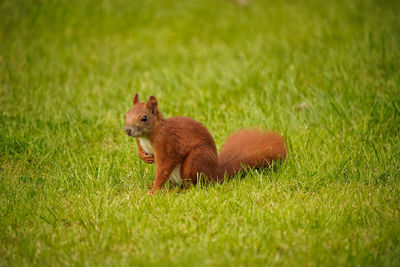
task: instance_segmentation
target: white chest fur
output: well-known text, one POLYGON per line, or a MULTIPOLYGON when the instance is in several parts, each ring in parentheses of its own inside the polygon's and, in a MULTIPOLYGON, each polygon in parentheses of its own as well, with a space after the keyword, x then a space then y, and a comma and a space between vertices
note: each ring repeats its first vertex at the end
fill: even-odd
POLYGON ((144 151, 149 154, 154 154, 154 152, 151 144, 149 139, 145 137, 140 137, 138 138, 141 146, 144 151))
MULTIPOLYGON (((181 176, 181 166, 179 163, 173 170, 170 175, 169 180, 171 182, 177 184, 182 184, 183 182, 181 176)), ((138 138, 141 146, 144 151, 149 154, 154 154, 154 152, 151 144, 149 139, 144 137, 140 137, 138 138)))

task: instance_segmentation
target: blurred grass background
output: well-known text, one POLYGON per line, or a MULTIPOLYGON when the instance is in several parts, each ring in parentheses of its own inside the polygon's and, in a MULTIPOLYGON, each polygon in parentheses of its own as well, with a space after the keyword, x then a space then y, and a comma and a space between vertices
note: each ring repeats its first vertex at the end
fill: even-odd
POLYGON ((0 8, 0 265, 242 265, 371 265, 396 266, 400 263, 399 225, 400 190, 400 116, 400 1, 329 1, 301 0, 236 2, 232 1, 47 1, 1 0, 0 8), (276 169, 265 172, 249 172, 244 179, 236 178, 222 185, 198 186, 185 193, 162 192, 153 197, 146 196, 147 186, 154 178, 154 167, 139 161, 133 141, 123 133, 124 113, 130 108, 134 92, 139 92, 141 100, 155 94, 165 117, 186 115, 203 123, 210 130, 220 148, 229 133, 244 127, 257 127, 279 131, 285 135, 289 152, 287 161, 276 169))

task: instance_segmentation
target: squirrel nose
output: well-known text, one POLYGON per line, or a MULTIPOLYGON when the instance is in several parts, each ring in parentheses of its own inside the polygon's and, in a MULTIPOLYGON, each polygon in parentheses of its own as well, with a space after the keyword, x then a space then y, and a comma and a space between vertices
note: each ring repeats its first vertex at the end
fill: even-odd
POLYGON ((125 128, 125 131, 127 135, 130 135, 131 131, 131 129, 129 128, 125 128))

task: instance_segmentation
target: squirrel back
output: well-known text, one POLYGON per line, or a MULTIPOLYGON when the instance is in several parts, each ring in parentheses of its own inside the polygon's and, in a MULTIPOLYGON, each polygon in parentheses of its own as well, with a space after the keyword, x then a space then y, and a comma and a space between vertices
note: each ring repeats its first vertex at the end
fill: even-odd
POLYGON ((183 116, 176 116, 161 121, 158 127, 149 138, 155 152, 155 154, 165 154, 179 164, 195 149, 206 149, 211 153, 215 154, 217 160, 217 149, 214 141, 208 130, 199 122, 191 118, 183 116))

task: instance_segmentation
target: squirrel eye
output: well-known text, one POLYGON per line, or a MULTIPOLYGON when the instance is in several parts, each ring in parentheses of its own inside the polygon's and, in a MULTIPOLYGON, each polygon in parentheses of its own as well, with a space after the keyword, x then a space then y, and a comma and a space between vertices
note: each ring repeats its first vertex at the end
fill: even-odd
POLYGON ((145 114, 141 119, 142 122, 146 122, 148 118, 147 117, 145 114))

